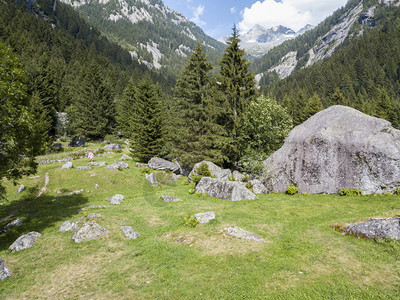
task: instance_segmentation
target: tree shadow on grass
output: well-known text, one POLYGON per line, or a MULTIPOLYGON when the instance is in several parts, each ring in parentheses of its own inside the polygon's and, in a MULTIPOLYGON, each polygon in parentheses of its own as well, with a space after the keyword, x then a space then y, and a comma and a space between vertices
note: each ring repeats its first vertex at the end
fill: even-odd
MULTIPOLYGON (((0 219, 3 219, 11 214, 13 215, 6 221, 0 222, 0 231, 7 224, 13 221, 18 217, 23 221, 23 225, 11 227, 6 233, 0 234, 0 251, 5 250, 20 236, 29 232, 34 231, 41 233, 47 228, 54 227, 56 223, 77 215, 80 208, 84 207, 88 201, 87 197, 80 194, 76 194, 69 196, 60 197, 48 195, 46 193, 37 198, 36 199, 38 188, 32 188, 27 190, 25 195, 19 200, 13 201, 8 204, 2 206, 0 210, 0 219)), ((58 230, 58 228, 54 228, 54 230, 58 230)))

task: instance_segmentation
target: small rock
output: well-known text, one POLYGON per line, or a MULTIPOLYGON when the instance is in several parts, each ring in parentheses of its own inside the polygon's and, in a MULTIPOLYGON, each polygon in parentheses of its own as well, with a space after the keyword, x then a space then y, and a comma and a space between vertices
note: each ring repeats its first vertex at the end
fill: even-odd
POLYGON ((112 204, 117 205, 121 204, 120 202, 124 200, 124 196, 120 194, 117 194, 113 196, 108 198, 107 200, 112 204))
POLYGON ((353 224, 348 225, 343 228, 343 234, 353 235, 359 238, 368 238, 372 239, 379 238, 385 239, 390 238, 396 240, 400 240, 400 218, 388 218, 386 219, 371 219, 365 222, 353 224))
POLYGON ((77 231, 73 234, 72 239, 75 243, 79 243, 92 240, 98 239, 109 234, 109 231, 98 224, 94 222, 90 222, 83 224, 83 226, 77 231))
POLYGON ((22 220, 19 218, 18 218, 13 221, 5 225, 5 226, 0 232, 0 234, 2 234, 6 232, 11 228, 15 226, 19 226, 23 224, 22 220))
POLYGON ((235 181, 237 181, 241 182, 242 180, 245 176, 241 173, 239 171, 235 170, 236 171, 233 171, 232 175, 235 181))
POLYGON ((148 181, 153 185, 157 185, 158 183, 156 178, 154 174, 153 173, 151 174, 146 174, 145 176, 147 181, 148 181))
POLYGON ((166 195, 162 195, 161 197, 164 201, 165 202, 177 202, 182 201, 182 200, 176 197, 166 195))
POLYGON ((0 280, 2 280, 6 279, 6 278, 11 276, 11 272, 6 268, 5 263, 2 257, 0 257, 0 280))
POLYGON ((113 165, 108 165, 106 168, 109 170, 119 170, 120 168, 121 167, 117 164, 111 164, 113 165))
POLYGON ((34 176, 32 177, 28 178, 32 180, 35 179, 40 178, 40 176, 34 176))
POLYGON ((97 184, 96 183, 94 188, 97 189, 99 188, 99 185, 97 184))
POLYGON ((128 169, 129 167, 129 165, 127 163, 123 162, 117 162, 116 164, 120 166, 121 168, 128 169))
POLYGON ((121 145, 117 144, 109 144, 105 146, 104 145, 104 149, 109 151, 120 150, 122 149, 121 145))
POLYGON ((89 176, 93 177, 97 175, 96 174, 92 174, 89 176))
POLYGON ((80 171, 83 171, 89 170, 93 169, 89 166, 78 166, 76 169, 80 171))
POLYGON ((208 223, 212 220, 215 219, 215 213, 211 211, 210 212, 200 213, 196 214, 195 216, 199 223, 208 223))
POLYGON ((71 231, 75 231, 79 229, 79 226, 75 223, 68 220, 68 221, 65 222, 60 226, 59 231, 62 232, 71 231))
POLYGON ((132 157, 129 156, 125 154, 123 154, 123 156, 119 159, 123 161, 124 160, 133 160, 132 157))
POLYGON ((73 166, 72 162, 68 162, 64 164, 61 166, 61 169, 69 169, 73 168, 73 166))
POLYGON ((128 239, 137 239, 140 234, 133 229, 132 227, 128 226, 122 226, 120 227, 124 234, 128 239))
POLYGON ((265 240, 259 236, 249 231, 243 229, 239 227, 233 226, 231 226, 224 229, 228 235, 238 238, 246 239, 258 242, 265 242, 265 240))
POLYGON ((16 193, 20 193, 25 190, 25 186, 24 185, 20 185, 16 191, 16 193))
POLYGON ((179 177, 178 176, 178 174, 177 176, 174 172, 173 174, 170 174, 172 175, 165 180, 168 182, 176 181, 179 177))
POLYGON ((136 163, 136 167, 142 168, 145 167, 143 168, 148 167, 148 165, 143 163, 136 163))
POLYGON ((81 137, 77 137, 75 138, 74 138, 70 141, 69 146, 74 147, 84 147, 85 145, 85 140, 81 137))
POLYGON ((32 247, 38 237, 42 236, 40 233, 36 232, 33 231, 19 237, 9 248, 10 251, 14 252, 30 248, 31 247, 32 247))
POLYGON ((54 142, 52 146, 54 149, 61 150, 63 148, 63 144, 58 142, 54 142))
POLYGON ((107 164, 107 162, 89 162, 88 165, 91 166, 106 166, 107 164))
POLYGON ((103 216, 104 215, 93 213, 91 213, 87 215, 87 218, 102 218, 103 216))

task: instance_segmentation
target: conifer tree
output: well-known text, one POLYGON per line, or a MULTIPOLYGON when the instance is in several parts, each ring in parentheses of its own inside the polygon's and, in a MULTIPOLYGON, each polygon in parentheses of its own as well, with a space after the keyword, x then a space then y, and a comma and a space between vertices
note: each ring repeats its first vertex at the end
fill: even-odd
POLYGON ((312 97, 309 99, 301 112, 301 114, 302 122, 306 121, 309 118, 315 114, 323 109, 322 103, 320 98, 315 92, 312 97))
POLYGON ((171 152, 170 156, 178 159, 181 164, 186 168, 191 168, 194 164, 206 159, 221 165, 226 159, 222 152, 221 142, 224 138, 224 130, 221 126, 217 124, 217 116, 221 113, 221 108, 217 106, 217 102, 214 96, 214 92, 215 83, 208 73, 212 70, 212 64, 208 62, 202 46, 198 43, 188 60, 176 84, 174 91, 174 104, 172 110, 175 117, 171 132, 171 152))
POLYGON ((134 124, 137 113, 136 109, 137 93, 137 88, 133 76, 129 81, 125 89, 121 99, 118 101, 117 110, 117 115, 116 117, 118 129, 129 139, 132 135, 134 131, 134 124))

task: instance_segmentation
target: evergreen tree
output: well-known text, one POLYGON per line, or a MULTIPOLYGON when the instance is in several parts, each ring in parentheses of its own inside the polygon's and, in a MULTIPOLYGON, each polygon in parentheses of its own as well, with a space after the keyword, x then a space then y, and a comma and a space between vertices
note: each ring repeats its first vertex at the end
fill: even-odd
POLYGON ((123 133, 123 135, 129 139, 131 138, 134 131, 134 125, 135 119, 137 115, 137 109, 136 105, 137 99, 137 88, 135 83, 135 79, 132 77, 129 81, 120 100, 118 101, 117 106, 117 117, 116 115, 117 125, 118 129, 123 133))
POLYGON ((302 122, 306 121, 309 118, 315 114, 323 109, 322 103, 320 98, 315 92, 314 94, 307 102, 305 106, 301 112, 302 122))
POLYGON ((222 155, 221 142, 223 139, 223 128, 216 123, 220 109, 217 105, 215 100, 212 80, 208 73, 212 70, 212 66, 208 61, 201 44, 198 43, 188 60, 176 84, 174 91, 174 104, 172 110, 175 117, 171 129, 171 157, 178 158, 179 162, 186 168, 191 168, 196 163, 206 159, 214 162, 218 164, 222 164, 226 158, 222 155))

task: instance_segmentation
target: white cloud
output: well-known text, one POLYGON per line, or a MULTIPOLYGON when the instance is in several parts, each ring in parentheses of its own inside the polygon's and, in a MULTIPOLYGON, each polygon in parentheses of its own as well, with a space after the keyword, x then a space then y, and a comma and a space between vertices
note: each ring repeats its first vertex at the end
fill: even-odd
POLYGON ((234 7, 230 8, 231 15, 232 14, 236 13, 236 7, 234 7))
POLYGON ((250 30, 254 25, 258 24, 266 28, 281 25, 288 27, 296 31, 308 24, 316 25, 331 14, 337 9, 346 4, 347 0, 282 0, 278 2, 274 0, 265 0, 256 2, 249 8, 246 7, 242 13, 242 20, 238 25, 239 29, 243 32, 250 30))
POLYGON ((199 18, 203 15, 205 8, 205 6, 204 5, 200 5, 191 9, 193 9, 193 16, 190 20, 198 25, 202 26, 206 25, 206 22, 205 22, 199 18))

